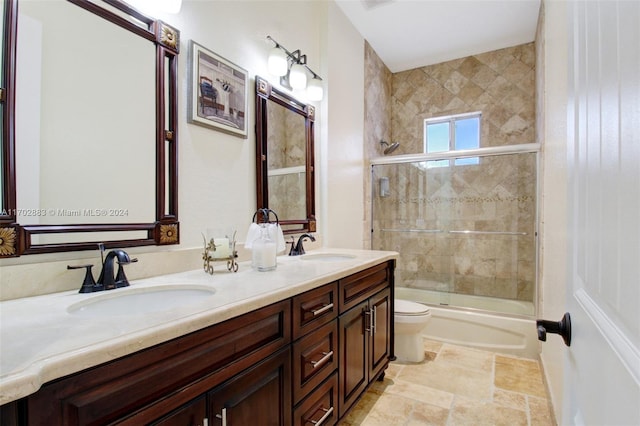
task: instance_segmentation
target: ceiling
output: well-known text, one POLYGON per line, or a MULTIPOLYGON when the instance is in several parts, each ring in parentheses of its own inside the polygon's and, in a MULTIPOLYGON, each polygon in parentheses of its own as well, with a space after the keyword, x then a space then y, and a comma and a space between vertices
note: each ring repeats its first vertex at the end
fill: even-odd
POLYGON ((540 0, 336 0, 337 4, 360 33, 366 39, 382 60, 393 73, 530 42, 534 41, 540 5, 540 0))

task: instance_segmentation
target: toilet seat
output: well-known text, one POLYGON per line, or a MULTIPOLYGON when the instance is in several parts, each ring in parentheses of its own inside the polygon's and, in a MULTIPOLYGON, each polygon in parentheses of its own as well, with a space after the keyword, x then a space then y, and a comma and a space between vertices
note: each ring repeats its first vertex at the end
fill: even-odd
POLYGON ((430 311, 427 305, 411 301, 400 299, 395 299, 395 304, 394 313, 397 314, 407 316, 421 316, 430 314, 430 311))

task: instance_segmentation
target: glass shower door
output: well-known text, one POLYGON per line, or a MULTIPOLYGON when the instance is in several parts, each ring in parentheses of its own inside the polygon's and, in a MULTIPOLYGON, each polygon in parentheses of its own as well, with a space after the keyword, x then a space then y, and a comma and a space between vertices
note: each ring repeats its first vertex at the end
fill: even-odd
POLYGON ((454 160, 421 161, 373 165, 372 170, 372 249, 396 250, 400 253, 396 273, 396 286, 410 289, 413 295, 418 290, 423 302, 527 315, 533 315, 536 289, 536 235, 537 153, 518 153, 501 155, 479 156, 476 164, 456 164, 454 160))

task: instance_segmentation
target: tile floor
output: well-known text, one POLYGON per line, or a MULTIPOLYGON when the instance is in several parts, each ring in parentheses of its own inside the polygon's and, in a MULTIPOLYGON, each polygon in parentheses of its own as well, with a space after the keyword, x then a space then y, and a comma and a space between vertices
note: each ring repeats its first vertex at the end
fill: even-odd
POLYGON ((467 425, 550 426, 554 424, 540 367, 537 361, 512 356, 426 340, 425 345, 426 360, 421 363, 410 363, 392 362, 387 370, 384 381, 375 382, 339 426, 363 425, 368 426, 397 426, 439 425, 448 426, 467 425))

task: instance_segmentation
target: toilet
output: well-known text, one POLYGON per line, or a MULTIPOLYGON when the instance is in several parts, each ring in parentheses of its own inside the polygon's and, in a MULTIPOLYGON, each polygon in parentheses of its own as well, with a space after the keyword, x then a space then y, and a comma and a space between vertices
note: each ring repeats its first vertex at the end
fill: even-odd
POLYGON ((395 327, 395 346, 394 344, 395 355, 399 361, 414 362, 420 362, 424 360, 424 346, 422 332, 426 326, 431 316, 430 310, 426 305, 419 303, 401 299, 395 299, 394 319, 395 327))

